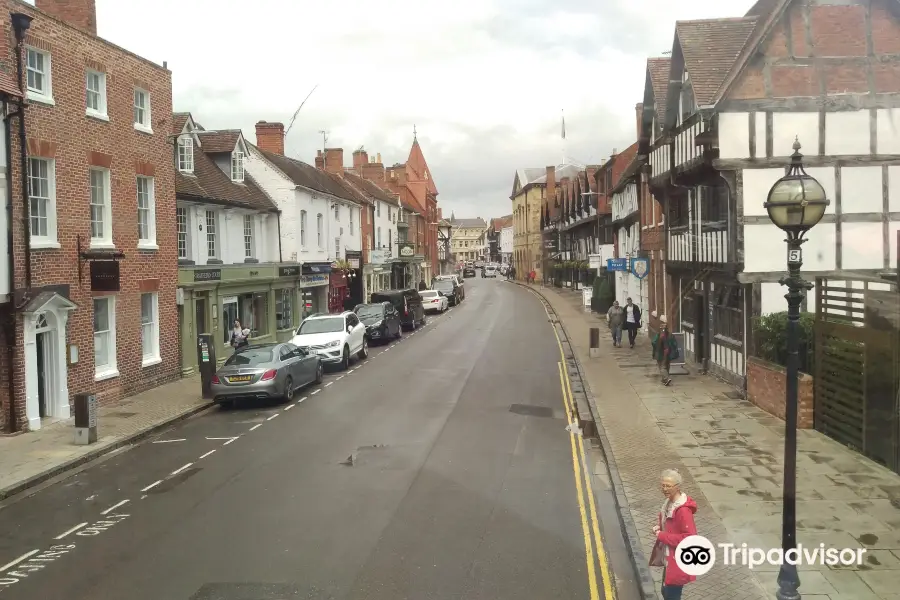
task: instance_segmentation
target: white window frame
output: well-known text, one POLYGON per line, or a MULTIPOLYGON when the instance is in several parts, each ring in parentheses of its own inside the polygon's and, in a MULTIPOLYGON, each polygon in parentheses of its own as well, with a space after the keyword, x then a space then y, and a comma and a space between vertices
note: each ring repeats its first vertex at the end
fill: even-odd
POLYGON ((301 249, 306 249, 307 245, 307 210, 300 210, 300 243, 301 249))
POLYGON ((34 235, 35 228, 31 227, 31 250, 46 249, 59 249, 61 246, 58 240, 57 226, 56 199, 55 159, 39 157, 29 157, 29 219, 31 214, 32 194, 33 161, 39 161, 47 165, 47 198, 40 198, 46 201, 46 216, 47 222, 46 235, 34 235))
POLYGON ((176 250, 178 254, 178 259, 185 260, 190 260, 192 255, 190 225, 191 219, 190 210, 186 207, 180 206, 176 208, 176 250), (182 257, 180 245, 182 236, 184 244, 184 254, 182 257), (183 214, 183 220, 179 217, 183 214), (180 229, 183 223, 183 231, 180 229))
POLYGON ((109 169, 92 166, 89 170, 89 220, 92 224, 94 220, 90 212, 95 205, 93 201, 93 173, 97 173, 101 175, 101 179, 103 183, 103 189, 102 204, 98 206, 102 209, 102 222, 103 231, 101 237, 95 237, 92 230, 91 233, 90 248, 114 249, 112 230, 113 225, 111 199, 111 175, 109 169))
POLYGON ((319 250, 324 250, 324 220, 322 213, 317 213, 317 244, 319 250))
POLYGON ((155 184, 155 178, 146 176, 136 176, 136 197, 138 209, 138 248, 148 250, 158 250, 156 235, 155 184), (147 214, 147 230, 145 238, 141 238, 140 224, 141 210, 145 210, 147 214), (146 185, 147 201, 147 208, 141 209, 141 186, 142 182, 146 185))
POLYGON ((339 237, 335 237, 335 260, 340 260, 341 258, 341 238, 339 237))
MULTIPOLYGON (((116 296, 111 295, 107 296, 102 296, 93 298, 94 303, 101 301, 107 302, 107 310, 108 318, 107 329, 100 332, 108 335, 107 348, 109 355, 108 360, 108 364, 100 366, 96 365, 96 353, 95 354, 95 381, 100 381, 113 378, 119 376, 117 365, 116 332, 116 296)), ((95 328, 96 310, 92 316, 92 329, 95 328)), ((96 342, 98 332, 94 331, 94 351, 96 352, 96 342)))
POLYGON ((244 253, 244 258, 249 259, 256 258, 255 235, 255 216, 252 214, 246 214, 243 216, 242 227, 242 234, 244 253))
POLYGON ((26 98, 30 100, 45 104, 55 105, 52 92, 52 58, 50 52, 29 46, 26 46, 25 66, 26 70, 25 78, 27 87, 26 98), (28 71, 40 73, 44 81, 43 89, 35 88, 28 86, 28 71), (29 63, 29 57, 33 53, 43 56, 43 70, 39 71, 31 67, 29 63))
POLYGON ((354 212, 353 207, 350 207, 349 212, 349 234, 354 237, 354 212))
POLYGON ((140 294, 141 339, 142 345, 142 367, 147 367, 158 364, 162 362, 160 350, 159 296, 158 292, 149 292, 140 294), (148 296, 151 298, 150 305, 150 321, 145 323, 144 318, 144 298, 148 296), (146 335, 150 336, 150 345, 149 352, 144 347, 144 343, 146 335))
POLYGON ((380 218, 381 216, 381 202, 376 200, 376 212, 377 212, 376 216, 380 218))
POLYGON ((232 153, 231 160, 231 178, 234 183, 243 183, 245 179, 245 171, 243 162, 244 160, 244 153, 240 148, 236 148, 232 153))
POLYGON ((221 248, 219 233, 219 221, 217 211, 206 210, 204 214, 205 236, 207 259, 219 259, 221 248), (213 231, 210 235, 210 223, 212 223, 213 231), (212 244, 213 252, 210 252, 210 244, 212 244))
POLYGON ((107 103, 107 79, 105 73, 92 69, 85 70, 85 87, 86 115, 99 119, 109 121, 107 103), (97 94, 97 108, 94 108, 89 105, 89 100, 92 93, 97 94), (99 90, 90 90, 91 81, 95 76, 99 86, 99 90))
POLYGON ((153 134, 152 127, 151 97, 149 91, 138 87, 134 87, 133 111, 134 129, 149 134, 153 134), (139 110, 143 111, 143 120, 137 120, 135 113, 139 110), (142 95, 145 105, 144 107, 138 106, 138 97, 142 95))
POLYGON ((334 207, 334 217, 336 222, 340 222, 340 205, 336 203, 334 207))
POLYGON ((179 137, 178 142, 177 169, 183 173, 193 174, 194 170, 194 141, 192 135, 186 134, 179 137))

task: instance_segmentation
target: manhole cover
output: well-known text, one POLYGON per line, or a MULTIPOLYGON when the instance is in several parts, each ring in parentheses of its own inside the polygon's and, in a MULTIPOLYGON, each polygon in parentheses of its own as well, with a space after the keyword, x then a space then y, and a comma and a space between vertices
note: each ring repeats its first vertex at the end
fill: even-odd
POLYGON ((511 404, 509 411, 513 413, 525 416, 541 417, 554 418, 554 410, 549 407, 531 405, 521 404, 511 404))
POLYGON ((124 418, 129 418, 137 415, 137 412, 115 411, 116 412, 111 412, 106 415, 108 417, 110 416, 124 418))

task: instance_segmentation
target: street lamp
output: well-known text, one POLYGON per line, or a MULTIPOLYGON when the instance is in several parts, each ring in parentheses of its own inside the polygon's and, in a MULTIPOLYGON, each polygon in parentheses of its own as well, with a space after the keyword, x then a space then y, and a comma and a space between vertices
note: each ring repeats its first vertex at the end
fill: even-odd
MULTIPOLYGON (((788 274, 780 280, 781 285, 787 286, 788 292, 785 296, 788 304, 785 429, 782 536, 782 549, 786 556, 789 551, 796 555, 796 475, 799 350, 798 326, 802 301, 813 285, 803 279, 800 274, 802 263, 802 244, 806 241, 805 234, 822 219, 829 204, 824 188, 816 179, 807 174, 803 166, 800 141, 796 138, 793 147, 794 151, 787 173, 772 186, 764 205, 772 222, 786 233, 788 274)), ((800 600, 800 582, 796 565, 784 560, 778 575, 778 590, 775 595, 778 600, 800 600)))

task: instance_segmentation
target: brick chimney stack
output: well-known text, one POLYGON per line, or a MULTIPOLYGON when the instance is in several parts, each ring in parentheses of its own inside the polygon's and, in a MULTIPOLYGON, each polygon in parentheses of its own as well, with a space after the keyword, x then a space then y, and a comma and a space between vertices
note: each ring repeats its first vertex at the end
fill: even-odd
POLYGON ((34 5, 39 9, 61 20, 70 25, 87 32, 97 37, 97 24, 95 0, 35 0, 34 5))
POLYGON ((555 201, 556 197, 556 191, 555 166, 546 166, 546 197, 549 209, 549 213, 551 220, 555 219, 558 215, 555 201))
POLYGON ((638 103, 635 105, 636 117, 636 130, 638 140, 642 134, 642 125, 643 107, 643 103, 638 103))
POLYGON ((374 182, 380 186, 385 183, 385 170, 383 165, 380 160, 380 153, 378 153, 374 159, 370 162, 361 166, 360 175, 365 179, 374 182))
POLYGON ((353 168, 358 171, 365 165, 369 163, 369 158, 367 152, 361 149, 353 152, 353 168))
POLYGON ((442 220, 443 219, 442 212, 442 208, 439 207, 437 210, 438 210, 438 221, 442 220))
POLYGON ((271 124, 265 121, 259 121, 256 125, 256 133, 257 145, 260 149, 280 155, 284 155, 284 124, 276 122, 271 124))
POLYGON ((329 173, 336 174, 341 174, 344 168, 343 157, 343 148, 325 148, 324 165, 324 170, 329 173))
POLYGON ((320 170, 324 170, 324 156, 322 151, 318 149, 315 159, 315 164, 316 168, 320 170))

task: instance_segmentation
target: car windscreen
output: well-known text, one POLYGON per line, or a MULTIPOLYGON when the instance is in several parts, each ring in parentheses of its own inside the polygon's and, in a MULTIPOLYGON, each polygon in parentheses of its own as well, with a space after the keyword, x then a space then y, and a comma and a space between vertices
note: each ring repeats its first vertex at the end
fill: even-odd
POLYGON ((344 317, 332 317, 330 318, 313 319, 304 321, 300 326, 297 332, 298 335, 304 335, 341 332, 344 328, 344 317))
POLYGON ((362 320, 373 318, 383 318, 384 309, 381 304, 367 304, 356 307, 355 311, 358 317, 362 320))
POLYGON ((271 348, 252 348, 252 347, 236 353, 227 359, 225 366, 260 366, 273 362, 273 353, 271 348))
POLYGON ((440 281, 436 281, 433 286, 435 290, 447 293, 453 293, 454 289, 453 283, 448 280, 442 280, 440 281))

